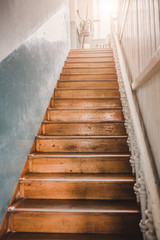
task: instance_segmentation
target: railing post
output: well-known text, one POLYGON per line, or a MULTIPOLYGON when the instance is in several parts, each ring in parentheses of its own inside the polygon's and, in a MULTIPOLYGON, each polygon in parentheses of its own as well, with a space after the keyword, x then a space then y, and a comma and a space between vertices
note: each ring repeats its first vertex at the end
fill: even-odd
POLYGON ((146 240, 157 240, 157 239, 154 226, 153 218, 149 202, 148 203, 148 209, 145 211, 147 218, 145 222, 146 225, 148 229, 146 233, 146 240))
POLYGON ((145 220, 146 222, 146 216, 145 212, 147 208, 147 194, 145 185, 144 176, 142 171, 140 171, 140 178, 138 179, 139 185, 139 194, 140 198, 141 212, 142 218, 139 225, 142 233, 143 235, 143 239, 146 240, 146 231, 148 230, 145 220))

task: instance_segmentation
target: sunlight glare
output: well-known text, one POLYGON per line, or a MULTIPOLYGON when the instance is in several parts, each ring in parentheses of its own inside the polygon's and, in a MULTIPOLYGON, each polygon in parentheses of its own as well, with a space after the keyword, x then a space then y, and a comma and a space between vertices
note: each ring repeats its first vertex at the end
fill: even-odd
POLYGON ((117 12, 117 8, 118 2, 117 0, 101 0, 99 1, 100 5, 99 8, 101 19, 103 19, 109 16, 110 17, 115 13, 117 12))

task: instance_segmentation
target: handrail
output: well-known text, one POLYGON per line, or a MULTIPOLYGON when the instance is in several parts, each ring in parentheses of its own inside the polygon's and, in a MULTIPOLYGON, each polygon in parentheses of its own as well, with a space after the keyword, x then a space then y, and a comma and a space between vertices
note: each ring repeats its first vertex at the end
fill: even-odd
POLYGON ((160 71, 160 46, 156 51, 147 65, 144 69, 139 75, 136 80, 133 81, 132 85, 132 89, 135 90, 136 90, 143 84, 147 81, 159 71, 160 71))
POLYGON ((115 30, 114 22, 112 20, 112 25, 111 27, 113 43, 113 48, 115 59, 119 84, 124 114, 126 120, 127 130, 129 137, 129 145, 132 155, 130 162, 135 171, 136 179, 135 192, 138 193, 136 197, 140 199, 142 218, 140 224, 141 230, 143 234, 144 239, 156 239, 155 233, 153 231, 154 227, 158 239, 160 239, 160 199, 156 182, 156 180, 152 166, 148 148, 145 139, 140 120, 137 110, 133 93, 130 83, 122 50, 117 34, 115 30), (148 238, 151 234, 153 238, 148 238), (153 221, 154 223, 149 225, 148 223, 152 223, 153 221))

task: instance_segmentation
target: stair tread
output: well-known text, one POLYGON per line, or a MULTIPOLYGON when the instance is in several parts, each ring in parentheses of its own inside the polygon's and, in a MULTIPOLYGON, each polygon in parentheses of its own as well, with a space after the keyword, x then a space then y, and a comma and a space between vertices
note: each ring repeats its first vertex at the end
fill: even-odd
MULTIPOLYGON (((109 62, 114 63, 116 62, 113 60, 107 60, 109 61, 104 60, 98 61, 98 62, 91 59, 91 61, 87 62, 89 61, 83 61, 83 63, 109 63, 109 62)), ((81 61, 74 61, 74 63, 82 63, 81 61)), ((69 62, 68 62, 66 59, 65 63, 71 63, 69 62)), ((77 56, 77 58, 78 58, 78 57, 77 56)))
POLYGON ((117 75, 116 72, 108 72, 104 73, 61 73, 61 75, 77 75, 75 76, 80 75, 108 75, 112 74, 117 75))
MULTIPOLYGON (((92 108, 86 109, 88 108, 83 109, 85 108, 80 109, 64 108, 64 109, 62 108, 60 109, 52 107, 48 107, 48 110, 63 111, 63 110, 66 111, 73 111, 71 110, 75 111, 75 110, 79 111, 83 111, 87 112, 85 111, 91 112, 100 111, 115 110, 122 110, 122 107, 116 107, 100 108, 94 108, 90 109, 92 108)), ((52 99, 59 100, 87 100, 84 98, 54 98, 52 99)), ((89 100, 106 100, 101 98, 100 99, 96 98, 92 99, 94 98, 86 98, 89 100)), ((116 99, 120 99, 118 98, 113 98, 116 99)))
POLYGON ((140 211, 135 201, 131 200, 120 200, 116 201, 110 200, 65 200, 57 199, 59 200, 49 199, 18 199, 9 209, 9 211, 13 212, 14 211, 44 211, 49 212, 47 211, 62 212, 88 212, 119 213, 139 213, 140 211))
POLYGON ((37 135, 36 139, 37 138, 46 139, 125 139, 129 137, 127 135, 117 136, 49 136, 37 135))
POLYGON ((33 180, 42 181, 40 180, 46 181, 50 181, 48 180, 55 181, 87 181, 87 182, 91 181, 95 182, 99 181, 106 182, 135 182, 135 178, 130 174, 111 174, 99 173, 101 174, 93 173, 52 173, 28 173, 21 178, 20 181, 30 181, 28 180, 35 181, 33 180))
MULTIPOLYGON (((77 84, 79 82, 108 82, 112 81, 117 82, 117 79, 99 79, 101 80, 93 79, 94 80, 86 79, 87 80, 84 79, 82 80, 76 80, 77 84)), ((61 79, 63 80, 59 79, 58 82, 75 82, 75 80, 65 80, 61 79)))
POLYGON ((116 68, 114 67, 109 66, 101 67, 97 67, 99 66, 93 67, 84 67, 86 66, 82 67, 77 66, 79 67, 70 67, 64 66, 63 69, 89 69, 87 68, 92 69, 98 69, 111 68, 116 68))
POLYGON ((73 121, 67 121, 63 122, 59 121, 47 120, 45 120, 41 123, 50 124, 85 124, 83 123, 88 124, 97 124, 112 123, 122 123, 126 122, 123 120, 119 121, 121 120, 114 120, 116 121, 111 120, 110 122, 110 120, 102 121, 90 121, 92 122, 88 121, 75 122, 77 121, 73 122, 75 121, 71 122, 73 121))
POLYGON ((78 154, 74 153, 61 153, 61 154, 54 152, 53 153, 47 152, 43 153, 39 152, 35 152, 31 154, 29 154, 29 156, 40 157, 46 156, 47 157, 85 157, 83 158, 88 157, 130 157, 130 154, 112 154, 96 153, 92 154, 94 153, 76 153, 78 154))
MULTIPOLYGON (((79 82, 111 82, 109 81, 117 82, 117 80, 115 79, 109 79, 105 80, 101 79, 103 80, 76 80, 77 84, 79 82)), ((58 82, 76 82, 73 80, 58 80, 58 82)), ((74 67, 70 67, 71 69, 74 67)))
POLYGON ((141 239, 140 236, 136 235, 126 235, 122 234, 116 235, 96 234, 66 234, 58 233, 60 234, 44 233, 29 233, 23 232, 17 233, 13 232, 15 233, 9 233, 4 236, 2 240, 43 240, 66 240, 139 240, 141 239))
POLYGON ((99 90, 97 91, 101 90, 105 91, 103 90, 118 90, 119 92, 118 88, 95 88, 91 87, 89 88, 55 88, 56 92, 57 90, 60 91, 65 91, 63 90, 67 91, 71 90, 75 91, 73 90, 77 91, 81 90, 85 91, 84 90, 86 91, 91 90, 99 90))

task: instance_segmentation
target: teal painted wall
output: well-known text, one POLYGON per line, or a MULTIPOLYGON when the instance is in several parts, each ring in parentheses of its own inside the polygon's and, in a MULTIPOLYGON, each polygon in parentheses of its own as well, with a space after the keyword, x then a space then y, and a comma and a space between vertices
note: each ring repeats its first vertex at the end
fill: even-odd
POLYGON ((44 115, 54 88, 57 81, 70 47, 69 34, 69 13, 68 5, 65 0, 63 6, 44 24, 26 40, 23 44, 0 63, 0 223, 1 223, 20 174, 40 125, 44 115))

